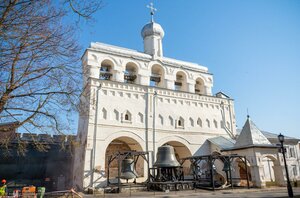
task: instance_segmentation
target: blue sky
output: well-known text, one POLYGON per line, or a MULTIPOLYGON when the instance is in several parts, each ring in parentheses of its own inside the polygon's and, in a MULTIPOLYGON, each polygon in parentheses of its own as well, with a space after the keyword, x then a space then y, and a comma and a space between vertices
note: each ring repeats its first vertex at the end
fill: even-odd
MULTIPOLYGON (((164 56, 197 63, 208 67, 209 71, 214 74, 214 81, 213 94, 222 91, 235 100, 235 109, 238 128, 242 128, 245 121, 248 107, 251 118, 261 130, 279 133, 300 138, 298 123, 300 123, 300 10, 300 1, 294 0, 248 0, 229 0, 225 1, 217 0, 154 0, 154 5, 158 10, 155 15, 155 21, 161 24, 165 32, 163 43, 164 56)), ((140 33, 141 29, 150 19, 149 10, 145 7, 151 1, 141 0, 120 1, 114 0, 104 0, 105 5, 95 16, 95 21, 88 24, 81 24, 79 32, 79 42, 85 48, 92 42, 101 42, 137 50, 143 52, 143 43, 140 33)))

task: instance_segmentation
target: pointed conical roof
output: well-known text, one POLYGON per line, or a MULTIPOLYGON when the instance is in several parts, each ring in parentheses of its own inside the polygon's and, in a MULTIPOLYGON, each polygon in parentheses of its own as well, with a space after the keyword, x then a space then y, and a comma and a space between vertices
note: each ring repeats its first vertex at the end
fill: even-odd
POLYGON ((238 137, 235 144, 235 147, 241 147, 253 145, 271 145, 270 141, 269 141, 257 127, 250 119, 249 115, 239 136, 238 137))

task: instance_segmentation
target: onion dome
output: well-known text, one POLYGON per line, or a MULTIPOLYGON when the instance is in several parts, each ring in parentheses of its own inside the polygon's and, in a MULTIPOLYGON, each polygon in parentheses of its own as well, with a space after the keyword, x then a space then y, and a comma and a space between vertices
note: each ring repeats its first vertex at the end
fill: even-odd
POLYGON ((141 34, 144 39, 145 37, 154 35, 159 36, 162 38, 164 37, 164 31, 161 26, 160 24, 153 22, 151 22, 147 24, 142 28, 141 34))

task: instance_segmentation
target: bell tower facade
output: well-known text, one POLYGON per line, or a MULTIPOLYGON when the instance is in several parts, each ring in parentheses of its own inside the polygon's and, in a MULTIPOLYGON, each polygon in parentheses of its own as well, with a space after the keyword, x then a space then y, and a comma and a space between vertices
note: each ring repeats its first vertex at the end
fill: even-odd
MULTIPOLYGON (((107 159, 113 152, 131 150, 149 152, 150 168, 156 160, 157 147, 167 144, 173 146, 177 157, 182 158, 193 155, 210 154, 210 147, 205 143, 208 138, 219 136, 233 136, 235 131, 234 101, 230 98, 212 94, 213 78, 207 67, 194 63, 163 57, 162 40, 164 33, 162 27, 153 20, 144 26, 141 33, 144 40, 144 53, 133 50, 96 42, 91 44, 86 50, 82 57, 84 90, 81 96, 79 124, 77 137, 80 144, 75 153, 74 168, 74 181, 77 188, 81 189, 102 187, 106 185, 107 173, 107 159)), ((138 162, 137 167, 138 180, 143 181, 148 173, 147 166, 144 162, 138 162)), ((113 176, 117 170, 117 164, 112 164, 110 169, 113 176)), ((189 171, 189 164, 184 164, 184 171, 189 171)))

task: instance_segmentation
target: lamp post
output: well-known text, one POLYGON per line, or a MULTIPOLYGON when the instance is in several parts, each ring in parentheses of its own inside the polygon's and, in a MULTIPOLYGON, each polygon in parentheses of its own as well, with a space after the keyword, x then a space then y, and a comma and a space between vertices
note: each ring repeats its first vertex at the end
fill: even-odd
POLYGON ((281 144, 281 151, 283 155, 284 162, 286 174, 287 181, 287 185, 288 195, 289 197, 293 197, 293 192, 292 187, 290 182, 289 177, 288 169, 286 161, 285 152, 286 152, 284 146, 283 147, 284 139, 284 135, 281 134, 281 132, 278 136, 278 139, 281 144))

